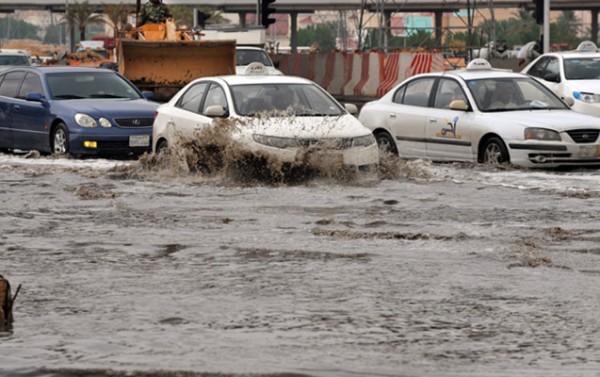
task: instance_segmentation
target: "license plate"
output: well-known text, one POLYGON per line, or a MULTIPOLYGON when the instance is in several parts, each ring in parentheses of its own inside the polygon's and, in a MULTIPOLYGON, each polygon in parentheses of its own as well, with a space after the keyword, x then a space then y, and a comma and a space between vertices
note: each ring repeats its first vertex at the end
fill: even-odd
POLYGON ((132 147, 146 147, 150 145, 150 135, 130 135, 129 138, 129 146, 132 147))
POLYGON ((579 157, 582 158, 594 158, 600 156, 600 145, 580 145, 579 150, 579 157))

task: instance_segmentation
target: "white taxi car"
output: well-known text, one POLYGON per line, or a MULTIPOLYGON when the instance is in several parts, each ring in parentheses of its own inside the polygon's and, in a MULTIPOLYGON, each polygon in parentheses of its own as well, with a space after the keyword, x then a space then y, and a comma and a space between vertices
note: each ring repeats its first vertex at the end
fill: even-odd
POLYGON ((194 138, 198 131, 211 127, 221 127, 224 118, 229 120, 226 124, 235 124, 230 137, 247 151, 271 154, 284 163, 297 162, 297 157, 308 149, 317 151, 318 155, 356 172, 374 172, 379 162, 379 150, 371 131, 362 125, 351 112, 357 113, 356 106, 348 104, 344 107, 318 85, 304 78, 279 75, 267 75, 263 65, 255 63, 248 66, 249 74, 200 78, 186 85, 168 102, 158 108, 153 127, 153 151, 158 152, 165 148, 176 148, 181 138, 194 138))
POLYGON ((547 53, 540 56, 524 68, 522 72, 532 76, 552 90, 560 97, 570 102, 573 98, 572 110, 600 117, 600 51, 593 42, 587 41, 581 43, 575 51, 554 52, 547 53))
POLYGON ((260 63, 264 65, 269 75, 282 75, 283 73, 275 67, 275 64, 268 53, 262 48, 251 46, 244 46, 238 45, 236 48, 236 74, 244 74, 248 66, 252 63, 260 63))
POLYGON ((424 158, 437 161, 464 161, 494 163, 509 163, 529 167, 554 167, 564 165, 580 165, 600 164, 600 123, 595 117, 575 112, 550 90, 529 76, 519 73, 493 69, 484 59, 475 59, 463 70, 416 75, 398 85, 380 99, 366 104, 360 111, 359 120, 373 131, 381 150, 391 152, 406 158, 424 158))

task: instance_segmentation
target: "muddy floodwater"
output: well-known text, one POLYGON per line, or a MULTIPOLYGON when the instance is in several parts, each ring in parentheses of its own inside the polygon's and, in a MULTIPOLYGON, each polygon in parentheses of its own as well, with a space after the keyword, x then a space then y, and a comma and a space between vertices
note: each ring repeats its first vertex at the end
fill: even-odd
POLYGON ((23 376, 324 376, 600 376, 600 170, 532 170, 412 161, 390 161, 377 181, 318 175, 304 180, 263 182, 169 166, 152 160, 71 159, 0 153, 0 274, 21 290, 15 302, 13 328, 0 333, 0 376, 23 376))

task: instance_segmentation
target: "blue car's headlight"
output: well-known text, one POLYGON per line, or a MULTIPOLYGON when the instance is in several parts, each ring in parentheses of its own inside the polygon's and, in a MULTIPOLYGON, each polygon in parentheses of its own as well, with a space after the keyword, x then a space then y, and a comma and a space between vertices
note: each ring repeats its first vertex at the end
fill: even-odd
POLYGON ((572 96, 576 99, 586 103, 600 103, 600 94, 597 94, 588 92, 584 92, 574 91, 572 96))
POLYGON ((557 141, 561 141, 561 137, 557 131, 541 128, 526 128, 524 132, 524 136, 525 140, 544 140, 557 141))
POLYGON ((76 123, 80 126, 86 128, 93 128, 97 127, 97 122, 90 116, 86 114, 81 113, 77 113, 74 118, 75 118, 76 123))

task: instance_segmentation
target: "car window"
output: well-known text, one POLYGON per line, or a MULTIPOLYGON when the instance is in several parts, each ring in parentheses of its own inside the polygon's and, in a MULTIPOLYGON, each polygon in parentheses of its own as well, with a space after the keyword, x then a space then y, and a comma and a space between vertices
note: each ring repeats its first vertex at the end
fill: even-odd
POLYGON ((442 78, 439 83, 434 104, 435 108, 445 109, 449 108, 450 103, 455 100, 462 100, 466 102, 468 101, 460 85, 457 81, 449 79, 442 78))
POLYGON ((0 55, 0 66, 5 66, 3 65, 12 66, 29 66, 30 62, 28 57, 24 55, 0 55))
POLYGON ((46 75, 50 93, 53 99, 60 100, 95 98, 115 98, 138 99, 142 97, 135 87, 116 73, 99 71, 95 72, 84 71, 80 72, 70 71, 71 72, 49 73, 46 75))
POLYGON ((13 72, 6 74, 6 75, 0 86, 0 95, 8 97, 16 97, 18 89, 25 75, 25 72, 20 71, 18 72, 13 72))
POLYGON ((207 93, 205 101, 203 106, 202 113, 204 113, 208 107, 217 105, 223 107, 227 111, 228 108, 225 93, 222 87, 218 85, 213 83, 210 87, 207 93))
POLYGON ((543 77, 545 67, 548 62, 550 58, 546 56, 547 57, 542 57, 531 67, 527 73, 533 76, 541 78, 543 77))
POLYGON ((428 107, 429 96, 435 80, 432 76, 431 78, 416 79, 408 83, 406 89, 403 100, 402 99, 402 104, 406 105, 424 107, 428 107))
POLYGON ((27 73, 27 74, 23 82, 19 91, 18 98, 25 98, 26 93, 43 93, 43 89, 41 81, 38 75, 31 73, 27 73))
POLYGON ((234 104, 237 113, 244 116, 251 116, 257 113, 266 112, 273 116, 287 116, 291 115, 300 116, 339 116, 345 113, 338 103, 330 97, 319 87, 313 84, 262 84, 253 84, 235 85, 231 86, 234 104))
POLYGON ((479 109, 484 112, 514 111, 519 110, 550 109, 568 109, 568 107, 546 87, 535 80, 526 77, 520 78, 493 78, 487 79, 469 80, 468 85, 470 91, 479 109))
POLYGON ((571 80, 581 80, 600 79, 600 57, 591 57, 589 58, 576 58, 564 59, 564 63, 565 75, 566 79, 571 80))
POLYGON ((236 65, 241 66, 245 66, 250 64, 254 62, 259 62, 266 66, 273 66, 272 62, 266 51, 262 50, 244 49, 236 49, 236 65))
POLYGON ((554 77, 560 77, 560 66, 558 58, 552 56, 549 60, 547 65, 543 74, 543 77, 553 76, 554 77))
POLYGON ((406 85, 404 85, 397 90, 393 97, 392 101, 395 103, 401 104, 403 100, 406 89, 406 85))
POLYGON ((201 103, 208 87, 209 82, 201 82, 192 86, 183 94, 181 98, 175 106, 195 113, 199 113, 201 103))

